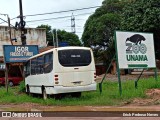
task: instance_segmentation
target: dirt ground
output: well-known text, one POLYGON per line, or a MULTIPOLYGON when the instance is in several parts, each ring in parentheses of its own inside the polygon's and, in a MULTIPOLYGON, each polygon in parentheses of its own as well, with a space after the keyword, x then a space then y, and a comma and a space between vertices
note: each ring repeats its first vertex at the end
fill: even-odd
MULTIPOLYGON (((120 78, 121 76, 121 81, 134 80, 136 80, 139 76, 141 73, 142 72, 133 72, 129 75, 130 74, 126 75, 121 75, 120 78)), ((143 79, 151 77, 154 77, 154 72, 150 71, 152 72, 147 72, 149 71, 145 72, 141 75, 141 77, 139 78, 143 79)), ((111 74, 107 74, 106 76, 106 80, 113 81, 118 81, 118 76, 116 75, 111 74)), ((101 81, 104 75, 105 74, 101 74, 103 75, 97 76, 97 82, 101 81)), ((160 75, 160 72, 157 72, 158 75, 160 75)))

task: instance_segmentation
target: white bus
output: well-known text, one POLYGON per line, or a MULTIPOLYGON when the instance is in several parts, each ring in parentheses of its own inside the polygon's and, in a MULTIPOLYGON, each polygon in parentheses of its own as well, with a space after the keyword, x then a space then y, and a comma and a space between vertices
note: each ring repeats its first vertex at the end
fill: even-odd
POLYGON ((25 66, 25 81, 26 91, 27 93, 31 93, 42 94, 44 99, 47 99, 47 95, 57 95, 63 93, 71 93, 71 95, 74 95, 80 97, 82 91, 89 91, 96 90, 96 81, 95 83, 96 75, 95 66, 93 54, 91 48, 83 47, 60 47, 58 48, 54 48, 52 49, 36 55, 30 58, 27 62, 25 66))

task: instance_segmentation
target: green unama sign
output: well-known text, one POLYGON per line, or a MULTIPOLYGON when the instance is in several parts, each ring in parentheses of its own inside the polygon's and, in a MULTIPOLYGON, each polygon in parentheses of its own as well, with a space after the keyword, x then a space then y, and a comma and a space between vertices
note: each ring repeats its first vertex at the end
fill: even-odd
MULTIPOLYGON (((121 84, 120 75, 119 69, 133 69, 138 68, 136 69, 143 68, 141 69, 150 68, 154 68, 156 69, 155 55, 154 46, 154 42, 153 35, 152 33, 134 32, 133 32, 115 31, 116 54, 117 62, 118 75, 119 85, 120 94, 122 90, 121 88, 121 84)), ((156 77, 156 73, 155 71, 155 75, 156 77)))
POLYGON ((151 33, 144 33, 132 32, 128 32, 116 31, 116 42, 117 54, 119 66, 120 69, 135 68, 156 68, 155 57, 154 45, 153 34, 151 33))

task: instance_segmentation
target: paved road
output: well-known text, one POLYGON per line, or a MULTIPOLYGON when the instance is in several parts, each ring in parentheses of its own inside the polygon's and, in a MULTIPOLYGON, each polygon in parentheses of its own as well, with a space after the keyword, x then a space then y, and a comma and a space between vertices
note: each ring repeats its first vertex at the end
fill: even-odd
POLYGON ((152 117, 64 117, 66 118, 62 117, 46 117, 44 118, 0 118, 0 120, 159 120, 160 118, 152 117))
MULTIPOLYGON (((47 112, 45 115, 47 114, 55 117, 47 117, 43 116, 44 115, 44 111, 43 113, 42 110, 37 111, 40 112, 41 112, 42 115, 42 119, 41 117, 37 118, 0 118, 0 120, 38 120, 36 119, 41 120, 159 120, 160 118, 160 105, 155 105, 151 106, 121 106, 117 107, 107 106, 81 106, 81 109, 79 109, 79 106, 62 106, 56 107, 54 105, 55 111, 53 112, 47 112), (159 116, 157 117, 122 117, 123 115, 123 113, 128 113, 133 114, 131 113, 140 114, 145 114, 149 113, 154 114, 159 116), (65 114, 71 107, 73 107, 72 110, 72 112, 68 112, 68 113, 72 114, 72 117, 69 117, 70 115, 65 114), (84 111, 88 111, 90 112, 85 112, 84 113, 81 118, 76 116, 82 116, 79 114, 82 113, 83 113, 82 109, 84 108, 84 111), (64 111, 55 112, 57 108, 58 111, 59 110, 63 110, 64 111), (104 115, 112 116, 114 117, 107 117, 104 115), (79 112, 77 113, 78 110, 81 110, 81 112, 79 113, 79 112), (96 117, 97 116, 102 116, 100 117, 96 117), (96 116, 95 117, 91 117, 94 116, 96 116), (120 112, 115 112, 118 111, 120 112), (67 111, 65 111, 66 109, 67 111), (111 112, 112 111, 114 112, 111 112), (53 113, 55 114, 52 114, 53 113)), ((36 109, 36 111, 31 111, 33 112, 35 112, 39 109, 36 109)), ((7 107, 9 107, 8 105, 7 107)))

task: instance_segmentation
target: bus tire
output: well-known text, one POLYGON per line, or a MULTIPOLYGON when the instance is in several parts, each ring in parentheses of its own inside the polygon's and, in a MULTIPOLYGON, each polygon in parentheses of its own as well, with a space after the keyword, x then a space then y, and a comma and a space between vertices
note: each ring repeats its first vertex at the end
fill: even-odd
POLYGON ((30 92, 29 85, 26 86, 26 91, 27 95, 30 95, 30 92))
POLYGON ((42 96, 45 101, 47 98, 47 94, 45 88, 44 88, 42 92, 42 96))

